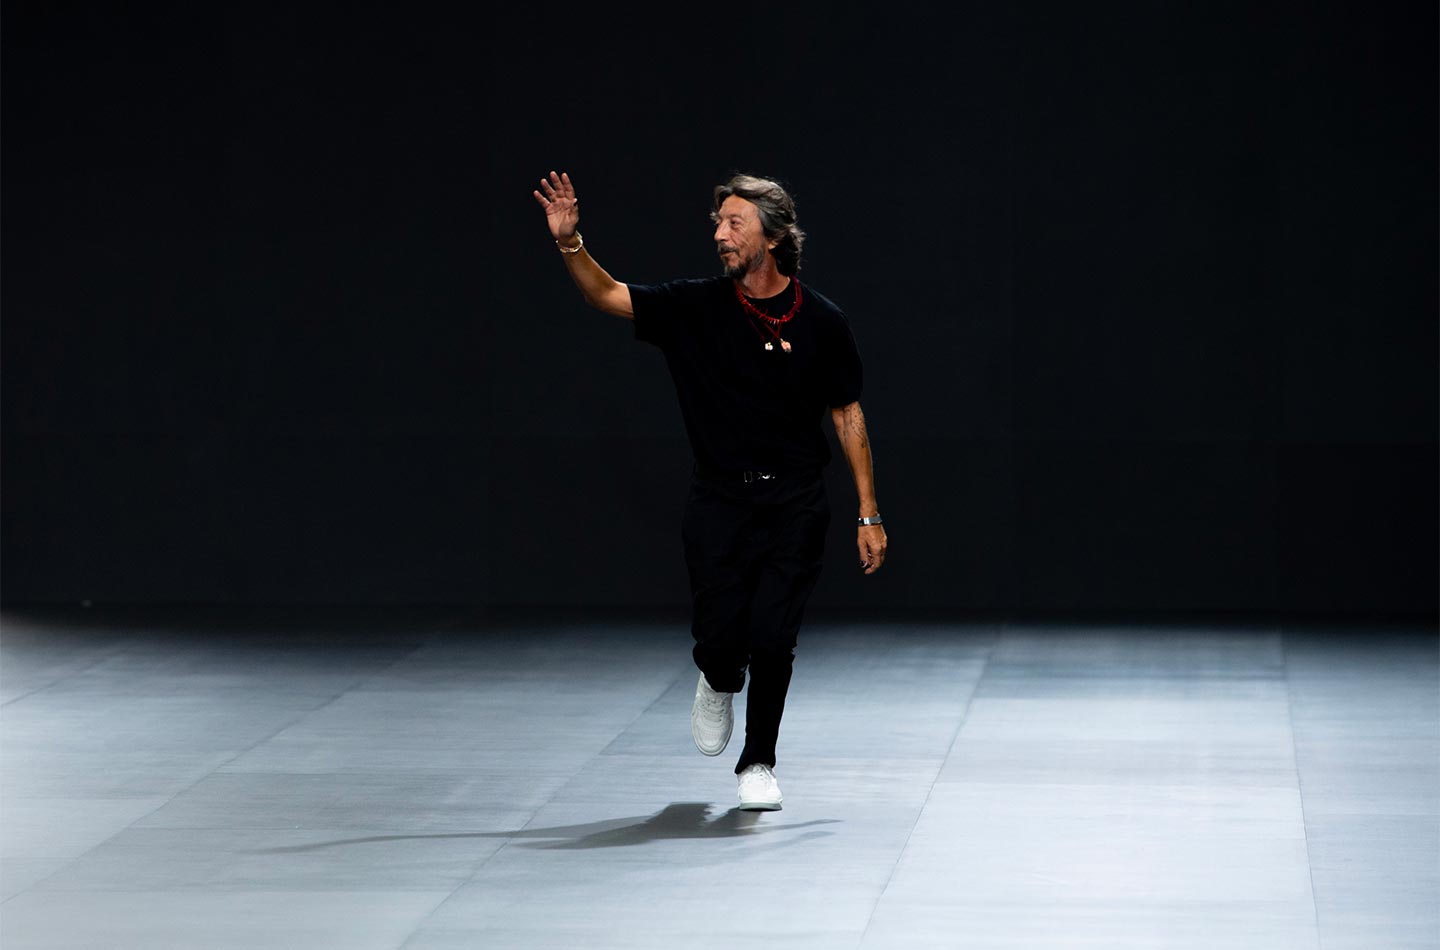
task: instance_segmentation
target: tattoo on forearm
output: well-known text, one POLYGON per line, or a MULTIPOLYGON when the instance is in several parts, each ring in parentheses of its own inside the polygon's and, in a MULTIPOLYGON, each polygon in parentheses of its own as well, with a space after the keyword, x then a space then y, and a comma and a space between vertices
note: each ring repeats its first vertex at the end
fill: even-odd
POLYGON ((862 410, 857 405, 846 408, 842 414, 842 437, 847 442, 853 438, 860 447, 868 447, 868 435, 862 410))
POLYGON ((860 405, 856 402, 839 411, 833 416, 836 432, 851 466, 862 509, 861 514, 875 514, 872 463, 865 420, 860 405))

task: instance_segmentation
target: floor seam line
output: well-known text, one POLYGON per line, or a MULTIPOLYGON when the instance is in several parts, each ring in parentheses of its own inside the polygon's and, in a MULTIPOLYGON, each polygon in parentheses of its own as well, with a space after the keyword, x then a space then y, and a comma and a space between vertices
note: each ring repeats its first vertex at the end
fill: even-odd
POLYGON ((235 761, 305 718, 328 707, 340 698, 368 680, 380 676, 426 646, 426 642, 422 642, 370 676, 357 679, 318 705, 306 710, 248 746, 166 798, 164 802, 130 822, 124 827, 91 846, 49 874, 0 902, 1 906, 57 876, 113 839, 170 804, 235 761))
MULTIPOLYGON (((56 678, 21 695, 13 697, 0 703, 0 709, 47 691, 64 681, 73 677, 82 676, 129 648, 134 643, 126 641, 125 645, 118 645, 111 648, 102 655, 79 669, 61 675, 56 678)), ((169 635, 161 638, 162 642, 166 640, 172 640, 178 637, 180 630, 169 629, 169 635)))
POLYGON ((1290 727, 1292 754, 1295 766, 1296 790, 1300 805, 1302 829, 1306 852, 1306 868, 1311 896, 1313 917, 1315 925, 1317 950, 1323 950, 1324 944, 1318 913, 1318 902, 1315 892, 1314 877, 1309 836, 1309 824, 1305 808, 1305 798, 1296 736, 1294 710, 1294 701, 1285 629, 1282 622, 1278 631, 1280 643, 1282 666, 1285 673, 1287 719, 1290 727))
MULTIPOLYGON (((567 780, 560 784, 552 795, 534 809, 530 816, 516 832, 505 839, 499 847, 479 863, 464 880, 459 883, 422 918, 414 931, 398 945, 397 950, 405 950, 424 928, 424 924, 446 903, 452 899, 458 891, 470 884, 486 866, 509 847, 512 842, 534 822, 538 813, 553 803, 560 793, 565 788, 613 743, 613 738, 606 746, 580 764, 567 780)), ((688 668, 666 683, 652 701, 643 708, 616 733, 617 739, 636 722, 652 709, 678 684, 689 675, 688 668)))
POLYGON ((950 753, 966 723, 974 698, 989 670, 990 662, 996 649, 1009 633, 1010 624, 1008 619, 1002 623, 1000 632, 986 654, 980 673, 976 679, 943 756, 909 831, 884 882, 867 918, 865 926, 861 932, 860 944, 863 945, 872 925, 875 914, 889 887, 909 845, 915 829, 922 817, 941 774, 948 762, 950 753))

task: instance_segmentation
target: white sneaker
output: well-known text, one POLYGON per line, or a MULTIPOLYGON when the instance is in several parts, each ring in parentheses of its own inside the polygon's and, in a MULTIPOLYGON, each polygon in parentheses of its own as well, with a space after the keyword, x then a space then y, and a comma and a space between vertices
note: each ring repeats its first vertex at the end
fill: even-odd
POLYGON ((733 725, 732 701, 734 694, 716 691, 711 688, 702 672, 699 679, 692 707, 692 735, 696 746, 703 754, 711 756, 719 755, 725 748, 731 736, 733 725))
POLYGON ((775 775, 769 766, 757 763, 748 767, 739 774, 739 808, 743 810, 781 810, 783 799, 775 775))

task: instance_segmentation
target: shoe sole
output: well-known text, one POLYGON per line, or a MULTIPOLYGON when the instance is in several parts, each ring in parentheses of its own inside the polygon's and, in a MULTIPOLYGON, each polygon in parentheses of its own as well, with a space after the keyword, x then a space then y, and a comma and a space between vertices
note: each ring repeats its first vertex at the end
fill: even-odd
POLYGON ((728 744, 730 737, 728 734, 720 745, 712 751, 701 745, 699 738, 695 734, 692 727, 692 738, 697 749, 704 755, 714 757, 723 753, 728 744))
POLYGON ((723 753, 728 742, 713 751, 708 750, 699 744, 698 739, 695 744, 697 749, 704 755, 711 757, 717 756, 723 753))
POLYGON ((741 801, 738 807, 740 810, 751 811, 777 811, 782 810, 782 802, 749 802, 741 801))
POLYGON ((733 734, 733 719, 718 745, 711 750, 702 744, 695 720, 692 714, 692 739, 697 749, 704 755, 714 757, 724 752, 733 734))
POLYGON ((696 747, 702 754, 712 757, 717 756, 724 752, 733 734, 733 711, 730 724, 718 746, 711 750, 702 745, 696 725, 694 707, 692 703, 692 739, 696 747))

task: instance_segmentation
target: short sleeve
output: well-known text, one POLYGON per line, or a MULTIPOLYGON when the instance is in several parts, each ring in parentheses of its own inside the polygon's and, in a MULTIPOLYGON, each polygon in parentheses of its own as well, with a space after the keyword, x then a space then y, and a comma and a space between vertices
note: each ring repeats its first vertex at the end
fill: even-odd
POLYGON ((655 285, 628 284, 632 305, 635 339, 666 350, 686 328, 688 321, 693 319, 698 296, 702 293, 704 281, 680 280, 655 285))
POLYGON ((827 335, 823 375, 827 403, 832 408, 838 408, 860 400, 863 387, 863 367, 854 338, 847 321, 841 312, 836 310, 834 320, 827 335))

